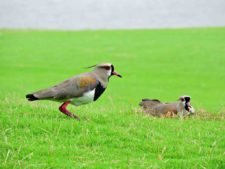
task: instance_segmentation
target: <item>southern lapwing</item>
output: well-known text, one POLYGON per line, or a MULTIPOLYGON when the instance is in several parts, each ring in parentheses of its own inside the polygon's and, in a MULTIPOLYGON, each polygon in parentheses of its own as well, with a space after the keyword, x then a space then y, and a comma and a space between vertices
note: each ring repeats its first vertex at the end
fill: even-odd
POLYGON ((192 107, 190 103, 191 97, 189 96, 181 96, 177 102, 167 103, 163 103, 160 101, 156 99, 142 99, 142 100, 139 104, 143 109, 145 112, 150 114, 154 116, 163 117, 173 117, 177 115, 178 115, 181 117, 194 114, 195 112, 194 108, 192 107))
POLYGON ((109 81, 109 78, 114 75, 119 77, 123 77, 121 75, 114 70, 114 66, 110 63, 105 63, 103 64, 99 64, 89 67, 90 68, 94 67, 94 70, 86 73, 80 74, 62 82, 52 87, 45 89, 29 94, 26 95, 26 97, 29 101, 42 100, 49 100, 61 102, 63 103, 59 108, 59 110, 63 113, 68 116, 76 119, 79 120, 78 116, 73 114, 69 111, 66 109, 69 103, 73 105, 78 106, 92 102, 97 100, 105 90, 109 81))

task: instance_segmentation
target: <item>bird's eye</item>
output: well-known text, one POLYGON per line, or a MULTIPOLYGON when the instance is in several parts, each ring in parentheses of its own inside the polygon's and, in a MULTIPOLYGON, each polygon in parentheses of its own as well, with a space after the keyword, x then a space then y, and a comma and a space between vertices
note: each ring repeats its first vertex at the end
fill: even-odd
POLYGON ((180 99, 183 103, 184 99, 184 98, 180 98, 180 99))
POLYGON ((108 66, 104 68, 107 70, 110 70, 110 67, 108 66))
POLYGON ((111 67, 109 66, 103 66, 100 68, 104 68, 106 70, 110 70, 111 67))

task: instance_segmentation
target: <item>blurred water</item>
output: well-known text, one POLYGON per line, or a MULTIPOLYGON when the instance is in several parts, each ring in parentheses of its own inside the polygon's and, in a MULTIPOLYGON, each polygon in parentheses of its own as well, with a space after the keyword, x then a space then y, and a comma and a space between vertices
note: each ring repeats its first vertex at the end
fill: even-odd
POLYGON ((225 26, 225 0, 0 0, 0 28, 23 28, 58 29, 98 29, 131 28, 154 28, 177 27, 220 26, 225 26))

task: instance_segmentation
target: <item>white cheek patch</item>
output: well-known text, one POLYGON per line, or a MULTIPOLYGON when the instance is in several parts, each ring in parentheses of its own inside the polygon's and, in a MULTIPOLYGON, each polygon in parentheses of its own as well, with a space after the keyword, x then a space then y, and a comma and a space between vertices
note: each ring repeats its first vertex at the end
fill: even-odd
POLYGON ((107 75, 108 77, 112 75, 111 74, 112 70, 111 69, 107 71, 107 75))

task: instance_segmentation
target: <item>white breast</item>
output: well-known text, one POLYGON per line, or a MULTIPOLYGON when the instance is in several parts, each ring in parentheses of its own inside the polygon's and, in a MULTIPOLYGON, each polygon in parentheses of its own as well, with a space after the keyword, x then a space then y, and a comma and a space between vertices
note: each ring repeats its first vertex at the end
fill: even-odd
POLYGON ((89 91, 85 93, 84 93, 82 97, 75 98, 71 100, 71 104, 76 105, 74 106, 79 106, 80 105, 89 103, 93 101, 94 99, 95 89, 94 89, 90 91, 89 91))

